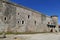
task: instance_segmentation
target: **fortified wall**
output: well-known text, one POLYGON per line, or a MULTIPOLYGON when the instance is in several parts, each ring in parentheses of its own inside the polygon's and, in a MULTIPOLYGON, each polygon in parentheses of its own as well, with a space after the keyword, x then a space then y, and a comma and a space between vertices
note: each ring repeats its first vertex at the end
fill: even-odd
POLYGON ((51 16, 51 17, 43 14, 34 10, 33 10, 29 8, 27 8, 23 6, 13 3, 3 0, 1 1, 0 2, 0 32, 4 32, 2 31, 9 32, 50 32, 50 27, 47 26, 48 22, 51 26, 51 24, 57 25, 57 23, 58 17, 54 16, 51 16))

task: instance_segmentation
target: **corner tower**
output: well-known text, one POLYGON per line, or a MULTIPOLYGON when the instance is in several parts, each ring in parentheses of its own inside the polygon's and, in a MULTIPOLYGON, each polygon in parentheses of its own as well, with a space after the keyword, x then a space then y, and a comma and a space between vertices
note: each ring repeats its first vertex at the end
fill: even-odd
POLYGON ((54 15, 52 16, 51 17, 53 21, 53 24, 55 24, 57 32, 58 30, 58 16, 54 15))
POLYGON ((55 15, 51 16, 51 17, 55 25, 59 24, 58 23, 58 16, 55 15))

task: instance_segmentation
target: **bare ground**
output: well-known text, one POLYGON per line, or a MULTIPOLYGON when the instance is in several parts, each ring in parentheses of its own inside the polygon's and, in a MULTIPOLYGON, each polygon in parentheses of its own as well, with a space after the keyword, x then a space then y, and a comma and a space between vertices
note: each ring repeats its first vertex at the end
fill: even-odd
POLYGON ((7 35, 6 34, 7 38, 0 38, 0 40, 60 40, 60 33, 45 33, 41 34, 26 34, 16 35, 10 34, 12 35, 7 35))

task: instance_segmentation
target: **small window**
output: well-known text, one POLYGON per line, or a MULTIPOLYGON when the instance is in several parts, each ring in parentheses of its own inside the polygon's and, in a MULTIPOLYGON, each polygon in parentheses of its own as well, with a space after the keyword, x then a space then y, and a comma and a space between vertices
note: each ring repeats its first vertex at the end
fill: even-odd
POLYGON ((35 20, 35 24, 36 26, 36 22, 35 20))
POLYGON ((19 21, 18 22, 19 24, 19 21))
POLYGON ((19 16, 19 13, 18 14, 19 16))
POLYGON ((5 16, 4 20, 7 20, 5 16))
POLYGON ((24 21, 22 21, 22 24, 24 24, 24 21))
POLYGON ((50 22, 47 23, 50 24, 50 22))
POLYGON ((30 17, 30 15, 28 15, 28 20, 30 17))

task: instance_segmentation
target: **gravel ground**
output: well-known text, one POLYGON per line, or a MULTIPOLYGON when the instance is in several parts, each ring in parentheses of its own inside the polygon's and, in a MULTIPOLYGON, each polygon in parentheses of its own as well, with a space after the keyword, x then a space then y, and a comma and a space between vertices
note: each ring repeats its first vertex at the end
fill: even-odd
POLYGON ((42 34, 27 34, 15 35, 7 35, 7 38, 0 38, 0 40, 60 40, 60 33, 44 33, 42 34))

